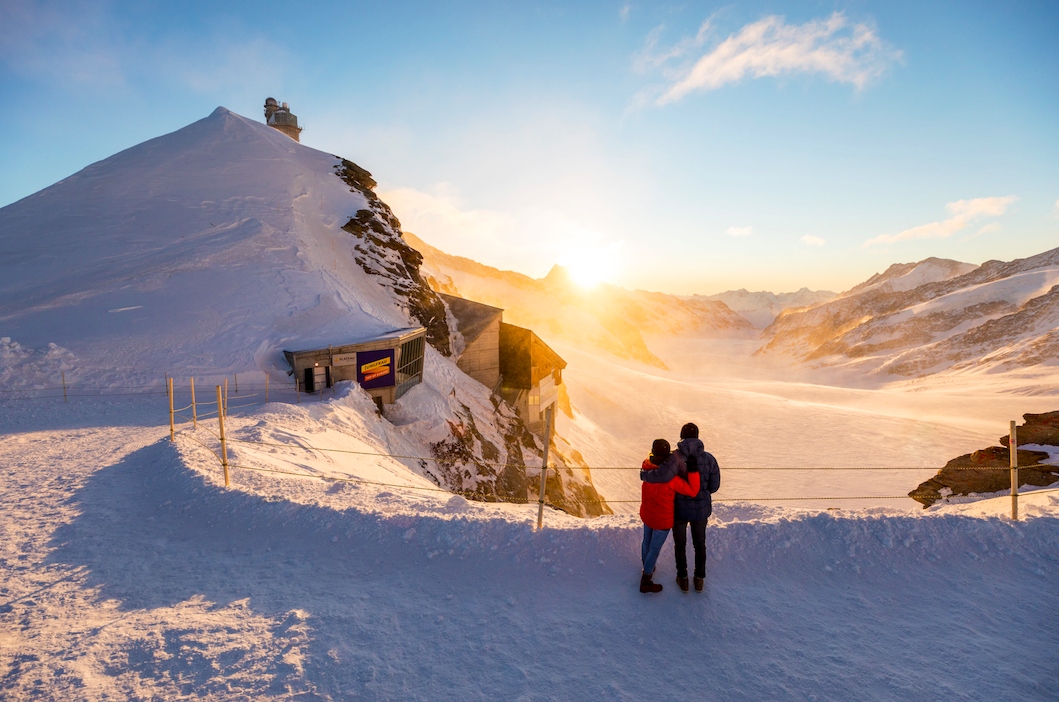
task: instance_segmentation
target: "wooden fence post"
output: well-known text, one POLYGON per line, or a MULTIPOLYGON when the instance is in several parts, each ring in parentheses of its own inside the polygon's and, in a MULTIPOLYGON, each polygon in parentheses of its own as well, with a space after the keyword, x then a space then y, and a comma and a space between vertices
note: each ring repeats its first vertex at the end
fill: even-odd
POLYGON ((237 395, 238 391, 238 377, 236 372, 234 375, 234 391, 237 395))
POLYGON ((174 411, 173 393, 172 388, 173 380, 167 377, 167 391, 169 402, 170 425, 171 441, 175 441, 174 411))
POLYGON ((1018 521, 1018 470, 1017 447, 1017 434, 1016 423, 1013 419, 1010 423, 1009 449, 1010 455, 1011 497, 1012 505, 1012 521, 1018 521))
POLYGON ((63 388, 64 394, 64 403, 68 403, 66 386, 65 381, 65 376, 63 371, 61 371, 63 388))
POLYGON ((543 528, 543 514, 546 482, 547 468, 550 440, 552 420, 552 411, 550 406, 546 411, 546 417, 544 443, 540 481, 540 488, 538 504, 538 510, 537 531, 543 528))
POLYGON ((190 379, 190 386, 192 403, 193 417, 193 427, 197 429, 197 412, 195 392, 194 381, 193 376, 190 379))
POLYGON ((227 410, 228 396, 228 382, 226 377, 224 382, 223 399, 223 411, 226 415, 227 410))
POLYGON ((298 378, 297 377, 295 378, 296 382, 296 392, 297 404, 300 404, 300 383, 298 378))
POLYGON ((164 373, 164 378, 165 378, 164 382, 167 395, 169 394, 169 379, 167 373, 164 373))
POLYGON ((265 396, 264 401, 266 405, 268 402, 269 378, 269 376, 266 371, 265 393, 265 396))
MULTIPOLYGON (((225 432, 224 425, 224 415, 223 411, 218 411, 219 427, 219 435, 221 447, 221 459, 226 487, 230 487, 228 462, 227 461, 225 432)), ((218 407, 223 407, 222 389, 220 385, 216 387, 218 407)))

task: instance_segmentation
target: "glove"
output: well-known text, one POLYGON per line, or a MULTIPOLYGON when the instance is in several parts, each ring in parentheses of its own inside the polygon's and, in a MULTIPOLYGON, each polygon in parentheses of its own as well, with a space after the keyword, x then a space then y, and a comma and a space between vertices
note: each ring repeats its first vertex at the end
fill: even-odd
POLYGON ((697 460, 695 456, 691 456, 686 459, 686 465, 688 474, 694 473, 698 473, 699 469, 697 464, 697 460))

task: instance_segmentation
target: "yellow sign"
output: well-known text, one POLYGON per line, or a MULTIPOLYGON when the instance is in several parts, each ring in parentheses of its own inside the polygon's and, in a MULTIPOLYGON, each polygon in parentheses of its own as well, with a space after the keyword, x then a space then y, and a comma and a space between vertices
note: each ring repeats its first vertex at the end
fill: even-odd
POLYGON ((390 373, 390 368, 386 367, 369 373, 364 373, 364 381, 369 381, 386 375, 390 373))
POLYGON ((367 374, 374 369, 389 365, 390 361, 390 357, 387 357, 362 365, 359 371, 363 374, 367 374))

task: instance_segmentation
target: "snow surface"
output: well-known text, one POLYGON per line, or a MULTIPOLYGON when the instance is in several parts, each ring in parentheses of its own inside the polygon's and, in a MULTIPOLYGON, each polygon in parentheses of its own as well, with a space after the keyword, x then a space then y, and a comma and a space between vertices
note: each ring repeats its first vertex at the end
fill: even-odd
MULTIPOLYGON (((708 531, 709 559, 706 592, 683 594, 673 585, 673 558, 668 545, 659 565, 660 596, 638 593, 640 525, 633 515, 579 520, 548 510, 545 531, 533 532, 534 506, 486 505, 451 496, 233 471, 234 489, 224 489, 214 459, 186 438, 170 444, 159 398, 105 398, 62 403, 15 402, 0 415, 0 527, 0 695, 8 699, 262 699, 299 700, 391 699, 611 699, 1048 700, 1059 682, 1053 651, 1059 643, 1059 616, 1052 605, 1059 591, 1059 491, 1022 497, 1024 522, 1006 520, 1007 497, 911 514, 881 508, 857 512, 798 511, 754 505, 719 505, 708 531)), ((245 428, 278 411, 288 416, 299 436, 316 431, 312 414, 342 400, 243 412, 232 424, 245 428)))

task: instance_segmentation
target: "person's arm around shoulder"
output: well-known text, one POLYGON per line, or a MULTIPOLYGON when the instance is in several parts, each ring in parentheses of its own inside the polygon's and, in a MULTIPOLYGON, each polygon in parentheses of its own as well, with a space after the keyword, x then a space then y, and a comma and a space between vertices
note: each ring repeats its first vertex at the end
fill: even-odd
POLYGON ((679 476, 674 477, 668 484, 677 492, 689 496, 694 496, 698 494, 700 487, 700 481, 699 468, 695 463, 687 466, 688 473, 686 480, 679 476))

